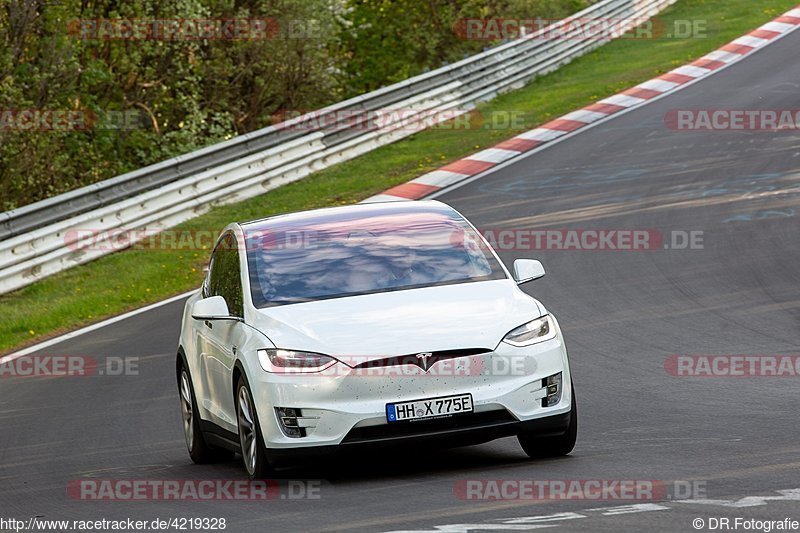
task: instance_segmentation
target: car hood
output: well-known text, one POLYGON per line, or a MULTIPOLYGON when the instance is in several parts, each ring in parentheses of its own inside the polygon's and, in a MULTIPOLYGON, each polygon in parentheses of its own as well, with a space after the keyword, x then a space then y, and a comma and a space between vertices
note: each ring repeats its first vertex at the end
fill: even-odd
POLYGON ((512 280, 493 280, 331 299, 270 307, 258 310, 251 324, 263 333, 279 348, 309 351, 342 357, 355 356, 369 360, 388 356, 447 350, 474 348, 493 349, 510 330, 541 315, 543 309, 536 300, 522 292, 512 280))

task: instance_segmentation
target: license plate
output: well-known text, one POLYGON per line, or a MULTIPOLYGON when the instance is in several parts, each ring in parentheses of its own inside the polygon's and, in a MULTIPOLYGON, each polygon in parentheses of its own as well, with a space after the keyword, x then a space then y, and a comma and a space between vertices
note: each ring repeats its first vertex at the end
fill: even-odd
POLYGON ((473 412, 473 403, 471 394, 463 394, 458 395, 397 403, 387 404, 386 409, 388 422, 396 422, 454 415, 473 412))

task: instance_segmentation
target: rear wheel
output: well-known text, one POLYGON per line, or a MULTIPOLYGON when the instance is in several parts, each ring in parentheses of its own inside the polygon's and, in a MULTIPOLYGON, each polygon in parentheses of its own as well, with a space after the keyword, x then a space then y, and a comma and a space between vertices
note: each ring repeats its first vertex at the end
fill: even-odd
POLYGON ((562 435, 543 437, 538 437, 534 434, 528 434, 522 433, 518 435, 518 439, 521 446, 527 455, 531 458, 546 458, 567 455, 572 451, 576 443, 578 422, 577 407, 574 387, 572 387, 572 404, 570 412, 570 421, 567 431, 562 435))
POLYGON ((258 419, 251 393, 245 380, 240 377, 237 387, 236 399, 238 428, 243 462, 248 474, 251 479, 262 479, 268 476, 272 471, 266 455, 266 451, 258 422, 258 419))
POLYGON ((178 375, 178 383, 184 434, 187 447, 191 459, 198 464, 229 460, 233 457, 231 452, 210 446, 206 443, 200 428, 197 408, 191 379, 185 365, 182 363, 179 368, 178 375))

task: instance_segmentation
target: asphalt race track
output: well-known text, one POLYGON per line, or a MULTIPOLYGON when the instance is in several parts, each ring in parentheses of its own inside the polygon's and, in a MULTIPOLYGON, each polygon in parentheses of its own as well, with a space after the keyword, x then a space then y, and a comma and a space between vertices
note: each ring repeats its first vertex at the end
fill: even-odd
POLYGON ((357 530, 523 530, 548 526, 568 531, 692 531, 694 518, 737 517, 800 520, 800 493, 775 491, 800 488, 800 415, 797 377, 677 377, 664 370, 669 356, 685 354, 800 354, 800 136, 795 132, 685 132, 666 129, 663 116, 671 109, 800 109, 799 30, 708 79, 579 134, 439 197, 461 211, 481 229, 653 229, 670 241, 672 231, 702 231, 702 248, 636 251, 502 250, 506 264, 519 257, 535 257, 543 261, 549 275, 525 287, 559 316, 570 350, 581 420, 578 443, 571 457, 529 462, 513 437, 470 448, 352 458, 284 473, 287 478, 321 480, 320 498, 261 502, 101 502, 70 499, 65 488, 71 480, 87 478, 128 479, 245 478, 238 462, 207 466, 193 466, 185 449, 173 369, 182 302, 175 302, 48 348, 41 353, 115 357, 139 357, 139 375, 47 378, 8 378, 0 380, 0 512, 5 517, 68 519, 113 518, 226 517, 229 531, 357 530), (463 501, 454 496, 454 485, 469 480, 664 480, 669 491, 662 501, 463 501), (671 499, 674 480, 698 482, 712 502, 688 503, 671 499), (539 523, 532 517, 565 513, 556 520, 539 523), (610 508, 639 503, 625 511, 610 508))

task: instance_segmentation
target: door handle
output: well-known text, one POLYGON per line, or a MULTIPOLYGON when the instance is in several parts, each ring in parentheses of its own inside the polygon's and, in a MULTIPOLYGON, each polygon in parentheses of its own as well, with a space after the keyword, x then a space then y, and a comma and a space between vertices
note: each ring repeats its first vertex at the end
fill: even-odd
POLYGON ((204 323, 209 329, 213 329, 213 323, 212 325, 211 321, 206 320, 204 323))

